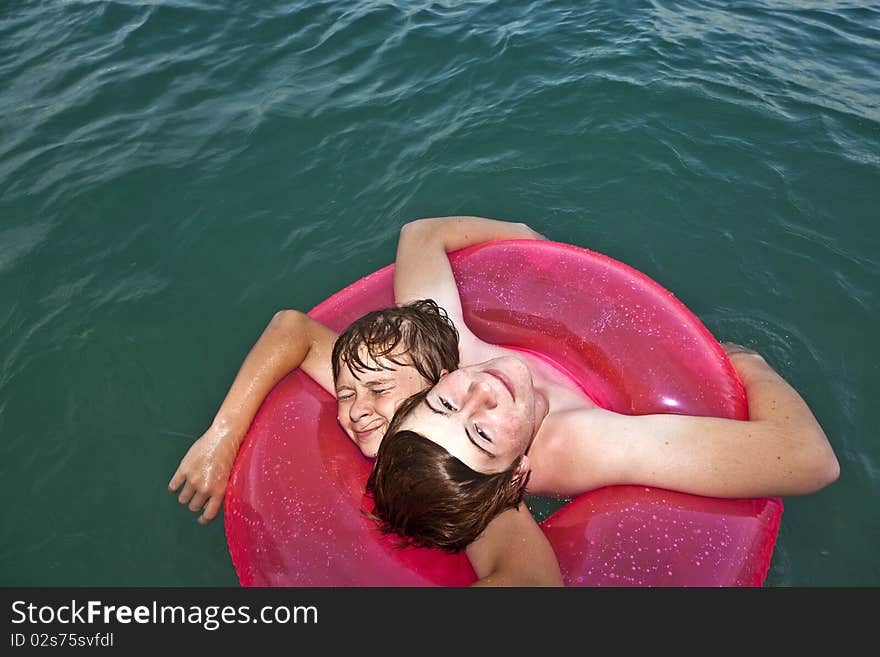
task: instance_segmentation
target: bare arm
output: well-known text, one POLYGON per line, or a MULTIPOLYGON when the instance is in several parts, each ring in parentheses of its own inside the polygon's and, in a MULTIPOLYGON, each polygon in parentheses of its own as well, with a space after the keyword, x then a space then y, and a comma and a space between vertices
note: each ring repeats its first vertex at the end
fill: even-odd
POLYGON ((749 421, 677 415, 626 416, 602 410, 574 411, 555 429, 568 429, 569 440, 554 429, 553 452, 561 458, 553 473, 555 480, 540 485, 559 488, 558 493, 569 494, 604 485, 617 484, 649 485, 714 497, 738 497, 793 496, 813 493, 835 481, 839 475, 839 464, 827 437, 802 397, 756 353, 725 346, 746 390, 750 414, 749 421), (569 454, 563 455, 565 443, 569 454))
POLYGON ((483 242, 506 239, 546 239, 524 224, 467 216, 453 216, 415 220, 405 225, 401 230, 395 263, 394 290, 396 303, 402 304, 425 298, 431 298, 445 310, 459 331, 463 356, 477 339, 464 324, 460 298, 447 253, 483 242))
POLYGON ((479 579, 473 586, 518 586, 523 587, 564 586, 556 557, 550 544, 524 504, 520 503, 519 508, 505 511, 495 518, 479 538, 466 549, 466 553, 479 579))
POLYGON ((197 521, 206 525, 215 518, 221 506, 233 464, 240 445, 262 402, 276 384, 291 371, 300 368, 326 390, 334 394, 330 356, 336 337, 335 333, 304 314, 294 310, 284 310, 276 314, 248 354, 210 427, 190 448, 180 463, 168 485, 169 491, 174 492, 183 487, 178 499, 193 512, 204 511, 197 521))

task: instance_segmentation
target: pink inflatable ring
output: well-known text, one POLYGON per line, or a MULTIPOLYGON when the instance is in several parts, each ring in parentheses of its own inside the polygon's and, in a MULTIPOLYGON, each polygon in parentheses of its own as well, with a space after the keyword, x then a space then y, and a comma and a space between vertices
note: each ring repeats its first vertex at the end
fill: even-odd
MULTIPOLYGON (((569 374, 599 405, 623 414, 675 413, 748 419, 744 388, 719 344, 697 318, 669 292, 637 270, 600 254, 566 244, 538 241, 506 241, 476 246, 450 254, 468 326, 483 340, 543 354, 569 374)), ((396 549, 359 511, 370 506, 362 493, 373 461, 365 459, 337 425, 335 400, 304 374, 294 371, 279 383, 262 404, 236 459, 225 500, 225 528, 231 556, 242 586, 458 586, 471 584, 476 578, 464 554, 451 555, 423 548, 396 549)), ((612 486, 578 496, 541 523, 557 555, 567 586, 760 586, 766 578, 783 508, 780 499, 714 499, 637 486, 612 486)), ((354 283, 311 310, 310 315, 338 332, 367 311, 392 304, 393 264, 354 283)))

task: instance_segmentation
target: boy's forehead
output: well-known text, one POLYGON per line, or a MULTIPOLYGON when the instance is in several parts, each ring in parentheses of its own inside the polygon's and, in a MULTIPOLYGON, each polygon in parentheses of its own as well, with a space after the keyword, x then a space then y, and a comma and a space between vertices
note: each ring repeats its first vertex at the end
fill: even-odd
MULTIPOLYGON (((362 345, 358 350, 357 355, 359 360, 370 369, 396 370, 401 367, 412 365, 412 360, 409 354, 402 349, 398 348, 385 355, 373 357, 366 345, 362 345)), ((356 368, 358 363, 349 363, 350 368, 353 364, 356 368)))
POLYGON ((412 367, 412 359, 401 350, 397 350, 385 356, 373 357, 364 344, 357 351, 357 360, 346 360, 346 368, 355 378, 362 380, 365 376, 372 379, 377 377, 388 378, 388 374, 405 367, 412 367))

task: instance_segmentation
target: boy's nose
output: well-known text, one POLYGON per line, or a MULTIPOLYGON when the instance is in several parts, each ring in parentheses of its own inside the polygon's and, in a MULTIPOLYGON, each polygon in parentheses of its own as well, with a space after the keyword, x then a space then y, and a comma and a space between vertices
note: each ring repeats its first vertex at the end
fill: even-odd
POLYGON ((356 400, 351 406, 349 412, 350 419, 354 422, 369 414, 370 410, 369 405, 363 400, 356 400))
POLYGON ((486 380, 475 379, 471 381, 468 390, 468 401, 469 403, 491 409, 497 406, 495 395, 490 385, 486 380))

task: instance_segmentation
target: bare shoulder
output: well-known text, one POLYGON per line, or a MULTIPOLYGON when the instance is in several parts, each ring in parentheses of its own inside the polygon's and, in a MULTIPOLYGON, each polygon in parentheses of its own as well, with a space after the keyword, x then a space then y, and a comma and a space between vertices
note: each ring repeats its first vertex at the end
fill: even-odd
POLYGON ((557 561, 551 545, 525 505, 521 503, 518 508, 506 510, 494 518, 480 537, 465 550, 480 580, 474 585, 481 586, 561 586, 563 582, 557 561))
POLYGON ((557 496, 570 496, 615 483, 619 464, 624 459, 628 447, 625 440, 620 439, 626 423, 617 421, 625 417, 594 405, 585 405, 552 412, 545 419, 529 451, 529 456, 532 466, 528 487, 530 493, 557 496))

